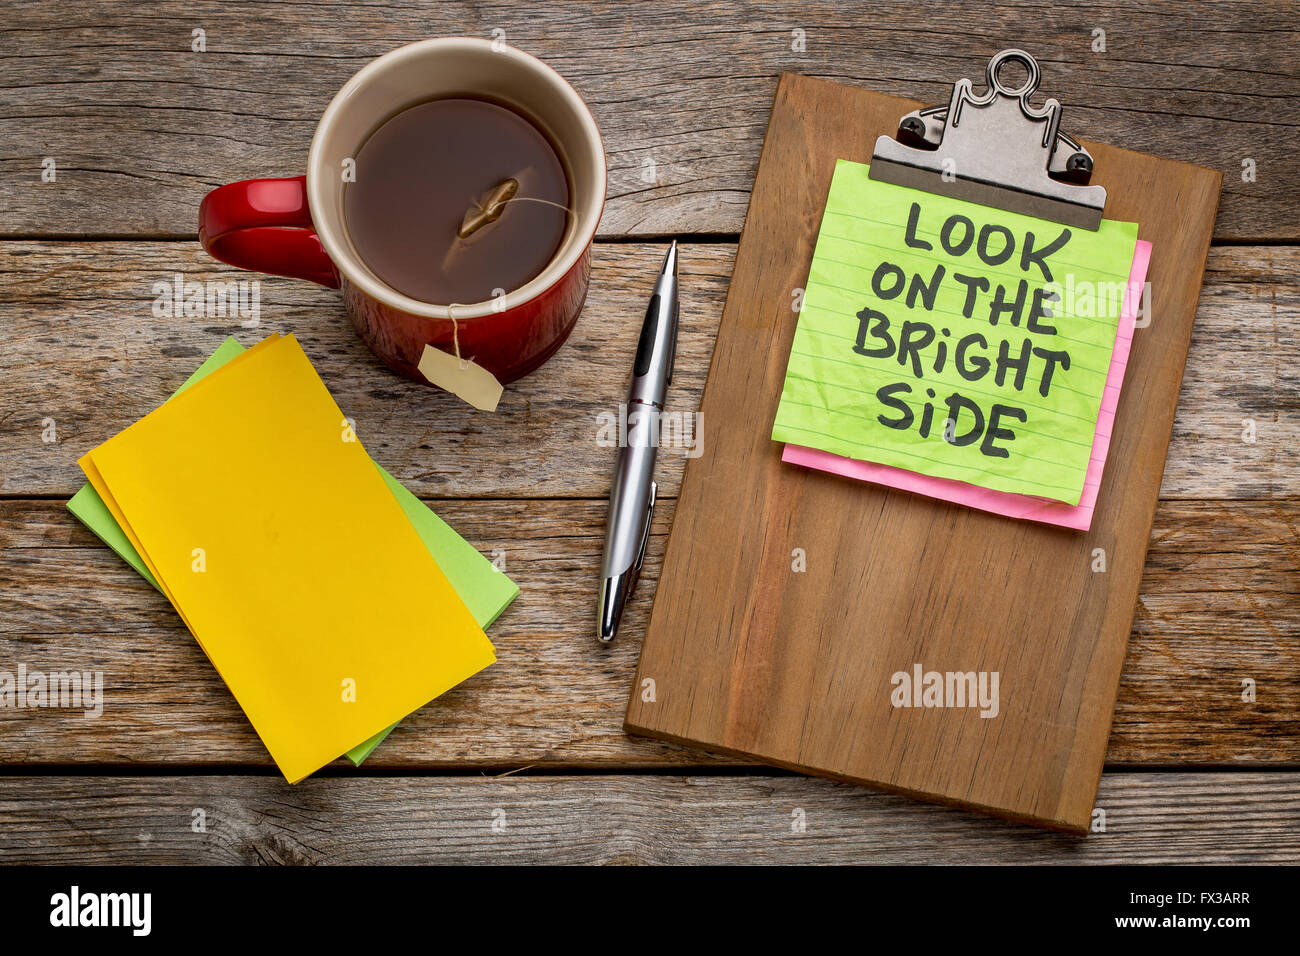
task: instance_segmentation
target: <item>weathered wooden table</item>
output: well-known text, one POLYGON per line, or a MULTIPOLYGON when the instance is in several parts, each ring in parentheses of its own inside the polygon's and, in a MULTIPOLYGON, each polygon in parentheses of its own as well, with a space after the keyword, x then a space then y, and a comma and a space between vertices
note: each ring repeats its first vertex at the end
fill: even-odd
POLYGON ((106 694, 101 717, 72 710, 0 708, 0 862, 891 861, 965 862, 1270 861, 1300 859, 1300 455, 1300 335, 1300 210, 1295 163, 1300 151, 1300 46, 1294 2, 989 6, 960 1, 928 14, 909 5, 703 3, 684 13, 656 4, 360 3, 47 3, 10 4, 0 32, 0 670, 101 670, 106 694), (1223 196, 1100 792, 1106 831, 1076 839, 820 780, 808 779, 623 735, 622 717, 681 472, 681 456, 665 459, 646 575, 619 643, 597 646, 592 611, 612 454, 597 444, 598 414, 619 402, 651 275, 667 237, 682 239, 684 326, 672 401, 682 411, 698 405, 777 74, 787 69, 940 103, 957 76, 979 76, 990 53, 1015 44, 1044 64, 1044 91, 1063 100, 1070 132, 1224 170, 1223 196), (500 663, 404 722, 360 771, 341 761, 295 787, 286 786, 231 696, 166 602, 64 510, 82 482, 76 458, 156 406, 230 333, 248 344, 272 331, 295 332, 372 454, 484 552, 500 552, 523 593, 491 630, 500 663), (334 91, 367 60, 404 42, 451 33, 499 37, 552 63, 588 100, 604 133, 612 177, 586 309, 568 345, 541 371, 509 389, 495 416, 392 376, 359 343, 333 293, 303 283, 260 276, 260 326, 246 330, 233 318, 156 316, 154 283, 239 277, 201 253, 194 236, 199 199, 226 180, 302 172, 314 123, 334 91))

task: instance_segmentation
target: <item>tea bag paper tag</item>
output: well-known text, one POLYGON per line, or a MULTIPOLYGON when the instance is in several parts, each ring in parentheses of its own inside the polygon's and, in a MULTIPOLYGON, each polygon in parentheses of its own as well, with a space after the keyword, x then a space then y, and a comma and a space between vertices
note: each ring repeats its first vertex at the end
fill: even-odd
POLYGON ((418 370, 431 383, 456 395, 477 409, 491 412, 495 410, 503 391, 503 387, 493 374, 472 361, 426 345, 418 365, 418 370))

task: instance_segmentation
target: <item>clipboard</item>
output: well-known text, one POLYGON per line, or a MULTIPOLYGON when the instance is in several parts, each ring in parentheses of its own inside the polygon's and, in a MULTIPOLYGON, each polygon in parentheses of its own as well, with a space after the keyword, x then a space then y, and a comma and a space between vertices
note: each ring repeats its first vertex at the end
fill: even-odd
POLYGON ((1223 177, 1218 171, 1071 138, 1060 132, 1060 104, 1032 105, 1039 67, 1024 51, 1004 51, 990 63, 987 94, 960 80, 947 106, 935 107, 791 73, 780 79, 702 402, 702 454, 688 461, 625 722, 629 732, 1072 832, 1089 828, 1223 177), (1139 238, 1152 242, 1150 324, 1135 337, 1092 528, 1084 533, 1012 519, 784 463, 770 435, 797 318, 791 293, 805 284, 835 160, 871 162, 873 175, 931 191, 948 191, 1085 228, 1105 217, 1139 222, 1139 238), (899 708, 890 704, 891 675, 920 666, 935 673, 998 672, 999 716, 984 720, 974 708, 899 708), (1001 63, 1015 60, 1030 69, 1029 81, 1013 90, 1000 80, 1001 63), (962 162, 982 151, 1002 160, 962 162))

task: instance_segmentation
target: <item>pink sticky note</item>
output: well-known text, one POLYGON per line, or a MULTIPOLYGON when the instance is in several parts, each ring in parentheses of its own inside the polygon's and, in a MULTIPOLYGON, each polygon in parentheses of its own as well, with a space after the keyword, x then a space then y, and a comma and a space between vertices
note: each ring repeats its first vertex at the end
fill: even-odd
POLYGON ((1129 355, 1141 293, 1150 257, 1151 243, 1139 240, 1136 245, 1134 257, 1100 409, 1084 486, 1079 503, 1074 505, 1039 497, 996 491, 960 481, 923 475, 901 468, 840 456, 832 453, 788 443, 782 454, 783 461, 936 498, 1014 518, 1032 520, 1078 530, 1088 530, 1094 512, 1105 464, 1117 406, 1129 355))

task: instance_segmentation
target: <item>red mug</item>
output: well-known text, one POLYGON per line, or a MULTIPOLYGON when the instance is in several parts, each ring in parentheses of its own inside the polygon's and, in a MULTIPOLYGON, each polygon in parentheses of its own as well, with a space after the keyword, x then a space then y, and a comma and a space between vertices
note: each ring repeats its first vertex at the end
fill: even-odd
POLYGON ((311 144, 306 176, 240 181, 212 190, 200 206, 199 237, 206 251, 218 260, 242 268, 312 281, 341 290, 346 309, 363 341, 386 365, 407 378, 430 385, 417 368, 426 345, 472 360, 505 384, 527 375, 549 359, 568 337, 582 309, 588 286, 592 243, 604 204, 607 170, 599 129, 583 101, 565 80, 538 59, 499 42, 470 38, 425 40, 398 48, 369 63, 341 88, 322 115, 311 144), (343 214, 344 167, 381 122, 409 107, 441 96, 476 95, 512 106, 543 128, 561 154, 571 177, 571 217, 558 251, 541 273, 525 284, 490 301, 452 307, 427 303, 399 293, 376 277, 358 255, 345 230, 343 214))

